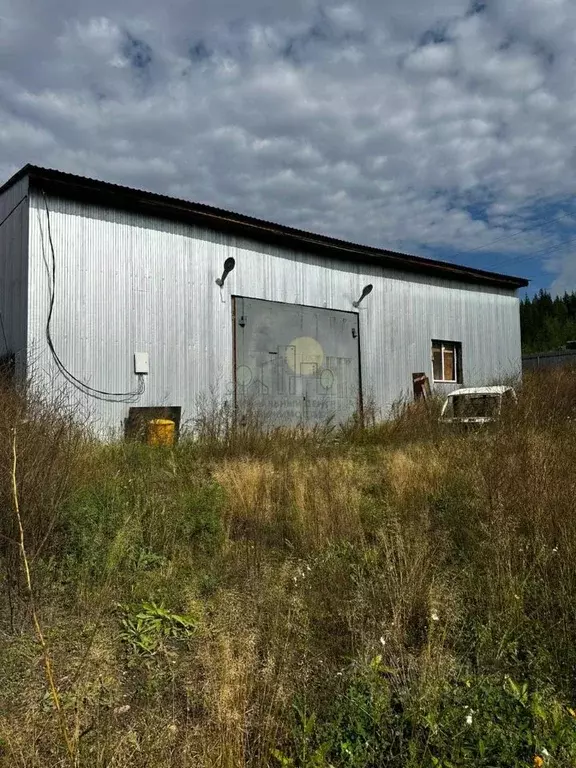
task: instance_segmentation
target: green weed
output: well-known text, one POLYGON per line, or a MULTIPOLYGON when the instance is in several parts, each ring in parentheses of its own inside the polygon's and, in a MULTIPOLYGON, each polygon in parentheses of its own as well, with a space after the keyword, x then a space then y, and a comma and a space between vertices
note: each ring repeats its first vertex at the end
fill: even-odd
POLYGON ((119 605, 121 630, 120 638, 130 652, 143 656, 152 656, 164 649, 169 641, 186 640, 192 637, 195 631, 197 622, 195 618, 185 615, 177 614, 154 602, 143 602, 136 606, 119 605))

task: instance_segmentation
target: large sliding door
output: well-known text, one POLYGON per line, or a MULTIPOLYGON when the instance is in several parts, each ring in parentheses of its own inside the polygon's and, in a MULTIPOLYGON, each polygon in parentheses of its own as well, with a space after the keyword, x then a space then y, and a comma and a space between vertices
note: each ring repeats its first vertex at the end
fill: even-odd
POLYGON ((270 423, 279 425, 318 424, 328 421, 343 423, 350 419, 361 406, 358 314, 355 313, 239 297, 234 297, 235 384, 236 400, 240 410, 243 406, 257 409, 270 423))

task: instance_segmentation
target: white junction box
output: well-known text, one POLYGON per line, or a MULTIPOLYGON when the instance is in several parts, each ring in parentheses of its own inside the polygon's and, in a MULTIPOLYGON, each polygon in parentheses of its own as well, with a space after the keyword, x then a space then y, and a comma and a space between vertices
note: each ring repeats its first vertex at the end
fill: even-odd
POLYGON ((134 352, 134 370, 135 374, 149 374, 149 356, 147 352, 134 352))

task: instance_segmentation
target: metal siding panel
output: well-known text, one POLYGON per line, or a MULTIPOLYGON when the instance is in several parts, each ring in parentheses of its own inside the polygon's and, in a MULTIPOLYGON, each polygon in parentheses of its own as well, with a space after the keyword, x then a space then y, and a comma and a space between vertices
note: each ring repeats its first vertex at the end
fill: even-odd
MULTIPOLYGON (((149 218, 141 215, 53 198, 49 199, 57 263, 57 301, 53 331, 55 344, 68 369, 101 389, 124 391, 137 386, 132 367, 134 351, 149 352, 151 362, 146 391, 137 404, 141 406, 183 406, 183 422, 194 418, 199 396, 232 399, 232 295, 351 311, 365 284, 372 283, 375 289, 359 307, 363 395, 366 402, 373 401, 384 415, 396 398, 412 395, 412 372, 427 371, 431 377, 431 339, 462 341, 465 384, 480 385, 505 375, 519 375, 521 368, 518 300, 511 291, 457 283, 311 255, 174 222, 149 218), (228 256, 236 258, 236 267, 221 290, 215 283, 228 256)), ((45 382, 60 382, 45 344, 48 286, 42 255, 41 223, 45 231, 45 215, 40 195, 33 194, 30 222, 30 293, 29 342, 37 376, 45 382)), ((127 404, 95 402, 65 388, 74 400, 90 411, 101 432, 120 429, 128 411, 127 404)))
POLYGON ((0 332, 0 358, 6 354, 14 354, 16 358, 16 371, 18 376, 22 377, 26 375, 27 281, 28 219, 28 178, 23 178, 0 195, 0 230, 0 310, 6 338, 0 332))
POLYGON ((323 308, 237 297, 235 301, 236 400, 242 407, 257 408, 272 424, 283 425, 306 423, 346 423, 359 409, 359 362, 358 317, 357 312, 343 312, 323 308))

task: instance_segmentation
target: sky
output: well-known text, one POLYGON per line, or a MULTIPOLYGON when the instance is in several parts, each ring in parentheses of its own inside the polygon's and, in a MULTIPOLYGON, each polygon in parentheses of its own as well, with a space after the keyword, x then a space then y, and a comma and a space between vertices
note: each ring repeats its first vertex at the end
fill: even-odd
POLYGON ((0 0, 0 181, 31 163, 201 202, 331 236, 530 278, 529 294, 543 287, 557 294, 576 289, 576 2, 567 0, 358 0, 354 2, 187 0, 0 0))

